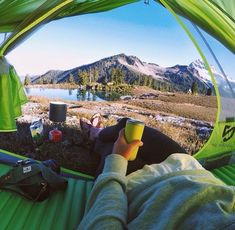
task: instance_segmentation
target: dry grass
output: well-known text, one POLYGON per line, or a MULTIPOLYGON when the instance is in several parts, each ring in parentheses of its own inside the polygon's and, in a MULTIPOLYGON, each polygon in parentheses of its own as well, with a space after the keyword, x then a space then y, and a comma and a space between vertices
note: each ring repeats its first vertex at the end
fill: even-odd
MULTIPOLYGON (((203 146, 207 139, 202 139, 197 135, 195 127, 187 123, 182 126, 166 122, 162 123, 154 119, 155 115, 161 114, 174 115, 201 120, 208 121, 214 123, 217 109, 215 97, 195 96, 189 95, 161 93, 157 91, 147 90, 159 95, 155 100, 149 99, 113 102, 72 102, 68 103, 68 110, 67 112, 68 118, 75 117, 77 121, 82 117, 91 118, 92 114, 98 112, 102 114, 104 126, 108 126, 116 124, 116 118, 125 116, 135 118, 141 120, 147 125, 157 129, 169 136, 177 142, 191 154, 195 153, 203 146)), ((28 111, 29 115, 35 114, 39 117, 43 117, 44 121, 44 130, 45 132, 43 145, 38 147, 33 143, 29 129, 30 123, 18 122, 18 133, 0 133, 0 148, 40 160, 52 158, 57 160, 62 166, 89 174, 94 175, 99 161, 98 156, 94 156, 90 151, 91 147, 91 143, 87 142, 81 132, 78 122, 68 124, 63 124, 60 129, 62 130, 64 138, 62 143, 52 143, 48 141, 48 133, 52 128, 51 124, 48 119, 49 105, 49 99, 42 97, 36 97, 30 96, 29 101, 38 105, 32 110, 28 111)), ((137 96, 147 92, 145 88, 138 88, 137 96)))
POLYGON ((135 100, 127 102, 125 102, 129 105, 133 105, 147 109, 149 109, 156 112, 162 112, 176 115, 177 116, 194 119, 207 121, 210 122, 215 122, 216 118, 217 108, 211 107, 201 106, 194 104, 178 103, 170 102, 166 102, 156 99, 158 100, 135 100))
POLYGON ((0 133, 0 144, 1 148, 15 153, 23 155, 27 157, 43 161, 49 159, 55 159, 61 166, 85 173, 90 175, 94 175, 99 161, 98 156, 93 155, 90 151, 91 147, 89 142, 86 140, 78 126, 68 126, 64 123, 60 128, 63 134, 63 142, 55 143, 48 141, 48 135, 49 131, 53 129, 52 125, 44 122, 44 130, 43 143, 38 145, 33 142, 30 132, 28 123, 18 123, 17 125, 18 131, 13 133, 0 133))
POLYGON ((165 102, 168 102, 184 104, 192 104, 200 106, 207 107, 217 108, 217 101, 216 96, 193 95, 189 94, 179 93, 173 93, 163 92, 151 89, 147 87, 138 87, 133 90, 133 94, 139 96, 147 92, 150 93, 156 94, 158 96, 157 99, 158 100, 165 102))
POLYGON ((180 127, 173 124, 167 123, 163 123, 156 121, 152 121, 148 123, 148 125, 157 129, 171 138, 181 145, 190 155, 192 155, 199 151, 202 147, 207 141, 207 139, 204 139, 198 138, 196 131, 193 127, 186 126, 180 127))

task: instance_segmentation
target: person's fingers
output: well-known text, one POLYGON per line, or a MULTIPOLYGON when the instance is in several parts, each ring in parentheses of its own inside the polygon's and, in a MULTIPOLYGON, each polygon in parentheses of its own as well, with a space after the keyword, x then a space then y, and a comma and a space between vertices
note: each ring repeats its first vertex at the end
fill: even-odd
MULTIPOLYGON (((125 136, 125 128, 124 128, 120 130, 119 133, 119 138, 118 139, 125 142, 126 144, 127 142, 125 136)), ((143 144, 143 142, 139 140, 135 140, 130 143, 133 147, 141 147, 143 144)))
POLYGON ((135 140, 130 143, 130 144, 133 148, 138 147, 139 147, 143 146, 143 142, 139 140, 135 140))
POLYGON ((125 136, 124 135, 124 128, 120 130, 119 133, 119 137, 125 136))
POLYGON ((126 142, 125 135, 125 129, 124 128, 119 131, 119 135, 118 139, 122 141, 126 142))

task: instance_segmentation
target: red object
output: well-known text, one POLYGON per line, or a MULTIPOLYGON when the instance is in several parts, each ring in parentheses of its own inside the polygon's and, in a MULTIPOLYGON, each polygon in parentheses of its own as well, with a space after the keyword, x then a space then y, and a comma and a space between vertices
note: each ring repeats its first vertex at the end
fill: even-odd
POLYGON ((60 142, 62 139, 62 132, 60 130, 54 129, 56 130, 51 130, 49 133, 49 140, 51 140, 53 142, 60 142))

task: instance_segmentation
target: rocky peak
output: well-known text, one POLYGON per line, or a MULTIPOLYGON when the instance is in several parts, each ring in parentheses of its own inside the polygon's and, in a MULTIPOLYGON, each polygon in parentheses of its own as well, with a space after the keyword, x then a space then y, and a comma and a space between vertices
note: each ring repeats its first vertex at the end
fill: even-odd
POLYGON ((204 69, 206 69, 205 66, 204 62, 202 60, 198 59, 194 61, 190 64, 189 63, 189 68, 204 69))
POLYGON ((116 68, 121 70, 123 74, 124 79, 127 83, 131 83, 137 80, 141 77, 148 77, 153 79, 162 83, 164 82, 168 85, 170 85, 174 88, 183 91, 191 87, 193 82, 197 81, 201 89, 207 88, 208 84, 212 84, 211 82, 211 78, 202 60, 198 59, 193 62, 189 65, 182 65, 178 64, 171 67, 162 67, 154 63, 149 63, 141 61, 138 57, 131 55, 129 56, 123 53, 104 58, 93 63, 77 67, 73 69, 64 71, 51 71, 41 76, 34 78, 32 82, 37 83, 37 78, 42 77, 48 79, 49 82, 53 81, 58 83, 67 81, 68 77, 72 74, 76 82, 80 81, 79 80, 78 73, 80 71, 92 72, 97 69, 98 73, 98 81, 101 82, 105 79, 105 81, 109 80, 111 75, 112 68, 116 68))

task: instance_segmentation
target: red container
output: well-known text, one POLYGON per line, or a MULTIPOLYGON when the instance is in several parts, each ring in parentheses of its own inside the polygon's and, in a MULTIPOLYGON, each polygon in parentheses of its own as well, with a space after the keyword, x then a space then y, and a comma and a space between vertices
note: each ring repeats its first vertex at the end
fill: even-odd
POLYGON ((49 133, 49 140, 53 142, 60 142, 62 139, 62 132, 60 130, 54 129, 55 130, 51 130, 49 133))

